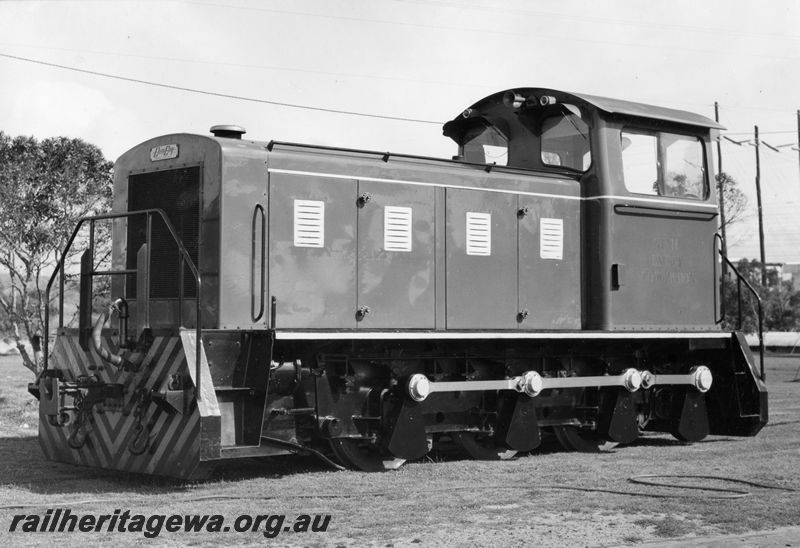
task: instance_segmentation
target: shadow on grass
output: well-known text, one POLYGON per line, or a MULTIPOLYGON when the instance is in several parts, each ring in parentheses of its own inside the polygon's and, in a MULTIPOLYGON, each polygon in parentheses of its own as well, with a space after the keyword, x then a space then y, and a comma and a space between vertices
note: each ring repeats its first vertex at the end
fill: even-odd
MULTIPOLYGON (((0 486, 37 494, 56 495, 79 495, 83 498, 97 496, 104 497, 111 494, 142 495, 177 494, 221 483, 276 479, 331 471, 331 467, 315 457, 306 455, 293 455, 253 458, 220 462, 211 472, 208 478, 200 480, 183 480, 95 468, 50 461, 45 458, 35 436, 0 437, 0 486)), ((450 462, 471 460, 450 444, 442 443, 419 461, 450 462)), ((532 454, 536 455, 556 453, 565 451, 548 435, 532 454)), ((529 454, 521 453, 520 458, 529 454)))
POLYGON ((199 486, 221 482, 232 482, 253 479, 279 478, 292 475, 326 471, 330 469, 317 459, 309 456, 295 455, 223 462, 214 469, 208 478, 201 480, 184 480, 95 468, 50 461, 45 458, 36 436, 0 437, 0 488, 10 488, 40 494, 88 494, 109 493, 154 494, 177 493, 195 489, 199 486))
MULTIPOLYGON (((289 455, 274 457, 263 457, 220 462, 211 472, 208 478, 200 480, 184 480, 79 466, 46 460, 35 436, 11 436, 0 438, 0 486, 38 494, 70 495, 81 494, 83 498, 90 494, 161 494, 180 493, 218 483, 276 479, 330 471, 331 467, 315 457, 306 455, 289 455)), ((450 444, 442 443, 420 461, 448 462, 468 459, 450 444)), ((664 447, 681 446, 687 444, 671 438, 646 436, 618 449, 624 451, 625 447, 664 447)), ((530 454, 535 456, 563 453, 563 449, 552 436, 543 436, 542 444, 530 454)), ((709 438, 700 444, 735 441, 731 438, 709 438)), ((521 453, 521 458, 530 453, 521 453)))
POLYGON ((673 438, 659 437, 651 437, 643 436, 631 443, 624 446, 625 447, 665 447, 678 446, 701 445, 713 443, 728 442, 733 442, 737 440, 735 438, 721 437, 723 438, 710 437, 697 442, 684 442, 673 438))

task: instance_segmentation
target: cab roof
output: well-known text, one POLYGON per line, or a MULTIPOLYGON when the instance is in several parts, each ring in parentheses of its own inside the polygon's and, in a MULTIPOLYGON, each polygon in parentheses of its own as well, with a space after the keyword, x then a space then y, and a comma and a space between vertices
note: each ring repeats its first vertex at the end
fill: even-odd
POLYGON ((689 112, 646 104, 585 94, 567 92, 545 88, 520 87, 495 93, 475 103, 470 109, 481 110, 496 104, 502 104, 504 96, 510 92, 527 98, 533 96, 537 98, 544 96, 554 97, 561 102, 584 103, 606 113, 652 119, 712 129, 726 129, 721 125, 708 117, 689 112))

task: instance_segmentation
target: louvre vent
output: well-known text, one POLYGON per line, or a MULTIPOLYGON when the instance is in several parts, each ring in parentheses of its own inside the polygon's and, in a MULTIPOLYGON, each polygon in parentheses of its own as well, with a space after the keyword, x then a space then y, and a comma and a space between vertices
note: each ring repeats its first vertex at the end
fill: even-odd
POLYGON ((407 252, 412 252, 412 209, 407 207, 388 206, 384 208, 384 248, 386 251, 407 252))
POLYGON ((324 214, 325 204, 321 201, 299 200, 294 200, 294 247, 315 247, 320 248, 324 247, 324 214))
POLYGON ((563 219, 540 218, 540 257, 543 259, 548 259, 563 260, 563 219))
POLYGON ((485 256, 491 256, 491 214, 486 213, 466 212, 466 251, 467 255, 485 256))

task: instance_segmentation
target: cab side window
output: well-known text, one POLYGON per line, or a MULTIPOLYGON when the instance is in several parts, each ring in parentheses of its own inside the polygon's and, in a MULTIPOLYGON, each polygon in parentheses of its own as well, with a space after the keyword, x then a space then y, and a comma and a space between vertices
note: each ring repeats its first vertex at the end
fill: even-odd
POLYGON ((491 126, 476 126, 469 129, 465 134, 463 144, 462 155, 466 161, 476 163, 493 163, 503 166, 507 165, 508 161, 508 139, 495 128, 491 126))
POLYGON ((591 166, 591 155, 589 137, 589 127, 581 117, 580 109, 572 105, 557 105, 557 114, 547 116, 542 120, 541 131, 541 161, 546 166, 558 166, 581 172, 585 171, 591 166))
POLYGON ((634 193, 656 195, 658 194, 658 168, 657 139, 655 134, 621 132, 621 139, 623 174, 625 185, 628 190, 634 193))
POLYGON ((620 133, 624 184, 629 191, 640 194, 701 200, 709 196, 702 141, 696 137, 664 132, 645 132, 624 130, 620 133))
POLYGON ((705 169, 702 143, 696 138, 672 134, 661 134, 662 146, 664 150, 663 186, 660 195, 685 198, 704 199, 707 195, 705 181, 705 169))

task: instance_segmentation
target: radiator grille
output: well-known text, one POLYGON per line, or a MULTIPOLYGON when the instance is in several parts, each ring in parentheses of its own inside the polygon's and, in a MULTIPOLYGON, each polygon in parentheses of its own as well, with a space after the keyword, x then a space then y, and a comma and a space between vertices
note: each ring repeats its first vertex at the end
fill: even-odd
MULTIPOLYGON (((200 166, 179 169, 130 175, 128 181, 128 211, 156 208, 164 210, 177 232, 194 263, 198 263, 200 189, 200 166)), ((177 246, 160 217, 155 215, 152 226, 150 284, 150 299, 175 299, 179 297, 179 273, 180 259, 177 246)), ((137 253, 146 240, 146 216, 129 217, 128 227, 127 268, 136 268, 137 253)), ((196 286, 189 268, 184 266, 184 298, 196 297, 196 286)), ((131 297, 136 297, 136 280, 131 275, 128 279, 126 294, 131 297)))

